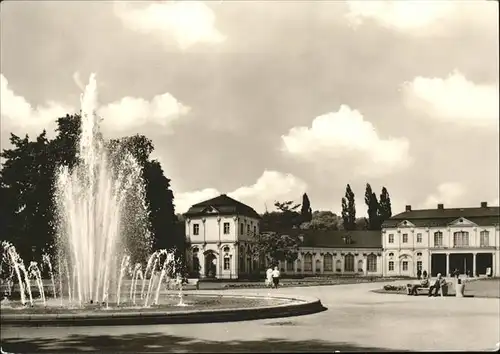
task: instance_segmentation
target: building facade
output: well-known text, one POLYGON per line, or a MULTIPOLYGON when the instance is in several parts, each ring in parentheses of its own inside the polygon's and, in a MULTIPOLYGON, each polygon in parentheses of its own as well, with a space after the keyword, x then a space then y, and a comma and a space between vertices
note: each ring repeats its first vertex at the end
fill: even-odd
POLYGON ((436 209, 413 210, 409 204, 404 212, 393 216, 382 225, 382 233, 383 255, 384 260, 383 271, 383 276, 416 276, 417 270, 427 270, 433 277, 439 273, 448 276, 456 269, 462 274, 469 274, 473 276, 489 275, 500 277, 500 237, 499 233, 500 207, 490 207, 483 201, 479 208, 444 208, 444 204, 438 204, 436 209))
MULTIPOLYGON (((250 207, 224 195, 193 205, 185 215, 185 232, 187 244, 187 258, 189 268, 202 278, 234 279, 247 277, 256 273, 262 273, 270 264, 270 260, 263 257, 256 257, 254 235, 260 232, 259 226, 260 216, 250 207)), ((325 232, 319 231, 295 230, 303 240, 302 246, 295 261, 279 262, 278 267, 287 275, 366 275, 381 276, 383 265, 380 231, 354 231, 350 232, 340 231, 325 232)))
POLYGON ((235 279, 239 277, 246 276, 259 266, 252 256, 254 251, 253 235, 258 233, 260 216, 254 209, 223 194, 215 198, 193 205, 185 215, 185 232, 187 244, 187 253, 188 266, 202 278, 235 279))
MULTIPOLYGON (((408 205, 405 212, 393 216, 382 225, 382 231, 341 231, 291 230, 303 240, 296 260, 279 262, 278 266, 285 275, 302 275, 306 276, 325 275, 403 276, 415 277, 419 269, 435 276, 438 272, 447 276, 456 269, 462 274, 500 276, 500 207, 489 207, 484 201, 479 208, 446 208, 440 203, 436 209, 414 210, 408 205)), ((260 215, 252 208, 223 194, 218 197, 193 205, 185 215, 185 229, 188 265, 200 278, 236 279, 263 272, 270 264, 270 260, 263 257, 258 257, 253 236, 259 233, 260 215)))

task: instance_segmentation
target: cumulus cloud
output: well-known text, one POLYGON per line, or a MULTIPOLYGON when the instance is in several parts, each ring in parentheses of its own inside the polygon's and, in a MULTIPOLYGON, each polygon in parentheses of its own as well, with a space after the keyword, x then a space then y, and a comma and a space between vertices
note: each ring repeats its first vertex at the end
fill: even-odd
POLYGON ((173 38, 181 49, 186 49, 197 43, 219 43, 225 41, 225 36, 221 34, 215 26, 216 17, 213 11, 205 3, 198 1, 159 1, 146 5, 148 6, 132 7, 129 3, 120 1, 115 3, 114 9, 116 14, 122 21, 125 26, 140 33, 157 35, 165 39, 173 38))
POLYGON ((498 84, 476 84, 468 80, 459 71, 455 71, 446 78, 436 78, 416 77, 410 82, 403 85, 403 92, 406 105, 410 108, 424 112, 430 117, 440 120, 446 123, 454 123, 466 126, 481 127, 496 127, 498 130, 499 108, 499 89, 498 84))
POLYGON ((114 132, 118 132, 137 128, 149 123, 153 123, 162 127, 166 128, 173 122, 178 120, 190 111, 190 107, 184 105, 169 93, 165 93, 153 97, 149 102, 143 98, 131 97, 125 97, 118 101, 110 103, 98 109, 98 114, 104 118, 103 123, 103 128, 114 132))
POLYGON ((31 130, 41 130, 53 126, 57 118, 73 110, 73 108, 63 103, 48 100, 45 104, 34 107, 23 97, 14 92, 10 86, 8 80, 1 73, 0 80, 0 109, 2 125, 14 132, 20 132, 25 133, 31 130))
MULTIPOLYGON (((164 132, 168 132, 168 126, 190 112, 190 107, 184 105, 169 93, 164 93, 153 97, 150 101, 137 97, 125 97, 120 100, 99 107, 97 113, 104 118, 103 129, 109 132, 121 132, 132 129, 136 129, 144 125, 153 123, 162 127, 164 132)), ((73 107, 56 101, 49 101, 43 105, 34 107, 22 96, 14 92, 10 87, 6 78, 1 74, 0 98, 1 96, 0 108, 2 123, 4 127, 15 132, 38 132, 46 128, 49 132, 55 125, 56 119, 67 114, 73 114, 78 110, 73 107)), ((76 84, 84 87, 77 72, 72 76, 76 84)))
POLYGON ((343 104, 337 112, 332 112, 319 116, 313 120, 311 127, 295 127, 290 130, 287 135, 282 135, 282 151, 297 158, 319 164, 321 166, 331 164, 332 160, 337 160, 343 158, 355 159, 357 163, 358 173, 371 176, 391 173, 396 168, 400 169, 408 166, 411 161, 409 154, 409 141, 405 138, 381 138, 375 128, 370 122, 365 120, 361 113, 343 104))
POLYGON ((346 17, 351 24, 356 27, 369 20, 375 21, 381 26, 415 36, 424 36, 439 35, 446 32, 451 33, 455 27, 467 25, 480 26, 495 26, 497 9, 496 3, 487 1, 434 1, 408 0, 362 1, 347 1, 348 10, 346 17))
MULTIPOLYGON (((306 183, 300 179, 292 175, 274 171, 265 170, 253 185, 247 186, 243 186, 231 192, 226 194, 231 197, 240 201, 252 207, 258 212, 264 212, 267 205, 270 211, 275 209, 273 203, 277 200, 281 201, 288 200, 296 200, 301 197, 307 187, 306 183)), ((217 189, 210 188, 200 190, 181 193, 175 193, 175 197, 174 201, 177 213, 183 213, 187 211, 191 205, 217 196, 221 194, 217 189)))
POLYGON ((424 202, 423 207, 426 208, 436 208, 438 204, 444 204, 445 208, 448 207, 455 207, 460 206, 460 198, 464 196, 465 192, 465 188, 461 183, 455 182, 446 182, 438 185, 436 192, 428 196, 424 202))

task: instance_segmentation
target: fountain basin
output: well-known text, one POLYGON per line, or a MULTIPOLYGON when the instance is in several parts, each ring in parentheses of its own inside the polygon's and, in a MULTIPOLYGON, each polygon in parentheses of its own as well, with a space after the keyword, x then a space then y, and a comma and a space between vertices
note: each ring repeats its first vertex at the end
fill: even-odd
POLYGON ((102 309, 97 310, 85 308, 78 309, 48 308, 2 308, 0 319, 1 325, 22 326, 97 326, 165 324, 208 323, 238 321, 295 316, 310 314, 325 310, 319 299, 310 297, 277 295, 273 296, 267 296, 247 294, 229 294, 219 295, 211 293, 198 293, 185 296, 187 306, 166 306, 161 304, 155 307, 141 308, 133 308, 129 307, 102 309), (219 306, 214 306, 206 299, 215 299, 219 306))

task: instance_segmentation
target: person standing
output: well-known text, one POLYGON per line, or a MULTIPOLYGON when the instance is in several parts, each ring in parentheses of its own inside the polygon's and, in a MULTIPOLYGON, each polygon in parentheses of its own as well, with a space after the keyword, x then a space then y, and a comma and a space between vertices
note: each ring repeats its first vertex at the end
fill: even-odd
POLYGON ((272 278, 273 268, 270 266, 269 266, 266 272, 266 286, 271 287, 272 285, 272 278))
POLYGON ((273 271, 272 272, 272 277, 273 287, 277 289, 279 285, 280 273, 280 272, 277 266, 275 266, 273 271))

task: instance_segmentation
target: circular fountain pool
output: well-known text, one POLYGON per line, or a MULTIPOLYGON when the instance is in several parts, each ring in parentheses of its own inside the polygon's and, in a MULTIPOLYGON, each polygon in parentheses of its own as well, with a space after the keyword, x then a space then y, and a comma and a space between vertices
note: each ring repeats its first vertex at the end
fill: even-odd
POLYGON ((117 304, 109 303, 107 307, 102 304, 90 304, 80 307, 75 307, 68 304, 61 304, 59 300, 47 301, 46 307, 39 303, 35 303, 33 307, 26 307, 15 301, 10 303, 4 301, 2 305, 1 318, 1 325, 32 326, 64 326, 73 325, 77 326, 96 325, 138 325, 176 323, 196 323, 237 321, 303 315, 318 312, 324 309, 319 300, 315 298, 229 294, 222 295, 197 293, 198 294, 184 294, 182 307, 177 296, 164 296, 159 304, 146 307, 141 307, 128 303, 117 304))

